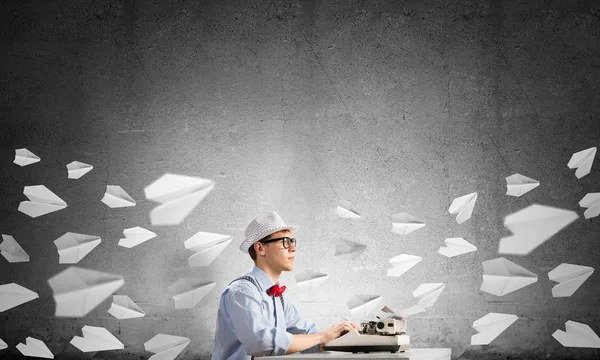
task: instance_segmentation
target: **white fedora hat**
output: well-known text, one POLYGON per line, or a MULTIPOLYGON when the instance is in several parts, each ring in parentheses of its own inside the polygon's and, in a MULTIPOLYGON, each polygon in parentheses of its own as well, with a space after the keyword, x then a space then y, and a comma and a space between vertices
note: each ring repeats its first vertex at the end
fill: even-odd
POLYGON ((248 253, 249 248, 255 243, 265 237, 281 230, 286 230, 295 231, 298 227, 294 225, 286 225, 285 223, 278 213, 270 211, 272 212, 266 212, 259 215, 249 223, 245 231, 245 239, 240 246, 240 250, 245 253, 248 253))

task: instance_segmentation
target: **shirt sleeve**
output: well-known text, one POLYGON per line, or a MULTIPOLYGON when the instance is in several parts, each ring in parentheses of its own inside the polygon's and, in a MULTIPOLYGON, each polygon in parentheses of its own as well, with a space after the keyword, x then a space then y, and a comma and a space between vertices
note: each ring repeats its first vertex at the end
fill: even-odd
POLYGON ((232 325, 233 331, 242 344, 247 354, 253 356, 285 355, 292 340, 292 334, 274 326, 269 320, 266 307, 264 310, 262 299, 260 295, 256 289, 251 289, 241 286, 231 287, 226 298, 226 302, 232 325))
MULTIPOLYGON (((315 334, 319 332, 316 326, 313 322, 306 320, 301 319, 297 310, 293 303, 292 303, 287 296, 285 299, 285 310, 284 310, 286 321, 287 327, 287 331, 292 334, 315 334)), ((303 353, 314 353, 320 351, 320 344, 319 344, 300 352, 303 353)))

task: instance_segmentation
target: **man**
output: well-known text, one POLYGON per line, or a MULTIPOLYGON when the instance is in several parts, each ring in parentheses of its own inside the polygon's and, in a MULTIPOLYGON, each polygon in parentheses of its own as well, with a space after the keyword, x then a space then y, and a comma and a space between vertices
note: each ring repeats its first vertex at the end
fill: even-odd
POLYGON ((245 239, 240 246, 240 250, 250 255, 255 264, 252 270, 244 276, 233 281, 223 293, 220 299, 212 359, 217 360, 228 359, 245 360, 255 356, 282 355, 303 351, 308 352, 319 352, 320 345, 338 337, 342 334, 358 327, 355 323, 346 322, 333 326, 322 332, 318 332, 314 323, 301 319, 295 307, 285 293, 285 286, 279 287, 278 282, 282 271, 292 271, 296 249, 296 240, 291 236, 296 226, 288 226, 276 212, 268 212, 260 215, 250 222, 245 231, 245 239))

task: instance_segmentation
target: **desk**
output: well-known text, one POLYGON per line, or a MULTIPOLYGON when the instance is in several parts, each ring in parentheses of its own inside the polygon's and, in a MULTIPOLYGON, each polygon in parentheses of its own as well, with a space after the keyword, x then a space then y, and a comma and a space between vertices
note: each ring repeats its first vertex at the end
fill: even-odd
POLYGON ((282 360, 291 359, 302 360, 306 359, 315 360, 348 360, 371 359, 387 359, 420 360, 451 360, 451 348, 414 348, 404 352, 393 353, 387 352, 359 353, 337 352, 327 352, 304 354, 296 354, 281 356, 255 357, 254 360, 282 360))

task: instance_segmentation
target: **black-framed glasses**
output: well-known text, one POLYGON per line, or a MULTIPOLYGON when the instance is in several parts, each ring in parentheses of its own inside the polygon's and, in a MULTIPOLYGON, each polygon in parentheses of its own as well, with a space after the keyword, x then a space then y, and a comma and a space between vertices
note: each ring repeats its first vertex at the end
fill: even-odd
POLYGON ((280 238, 276 238, 265 240, 261 240, 260 242, 264 244, 277 241, 282 240, 283 244, 283 247, 287 249, 291 247, 289 246, 292 245, 296 246, 296 239, 294 238, 286 237, 282 237, 280 238))

